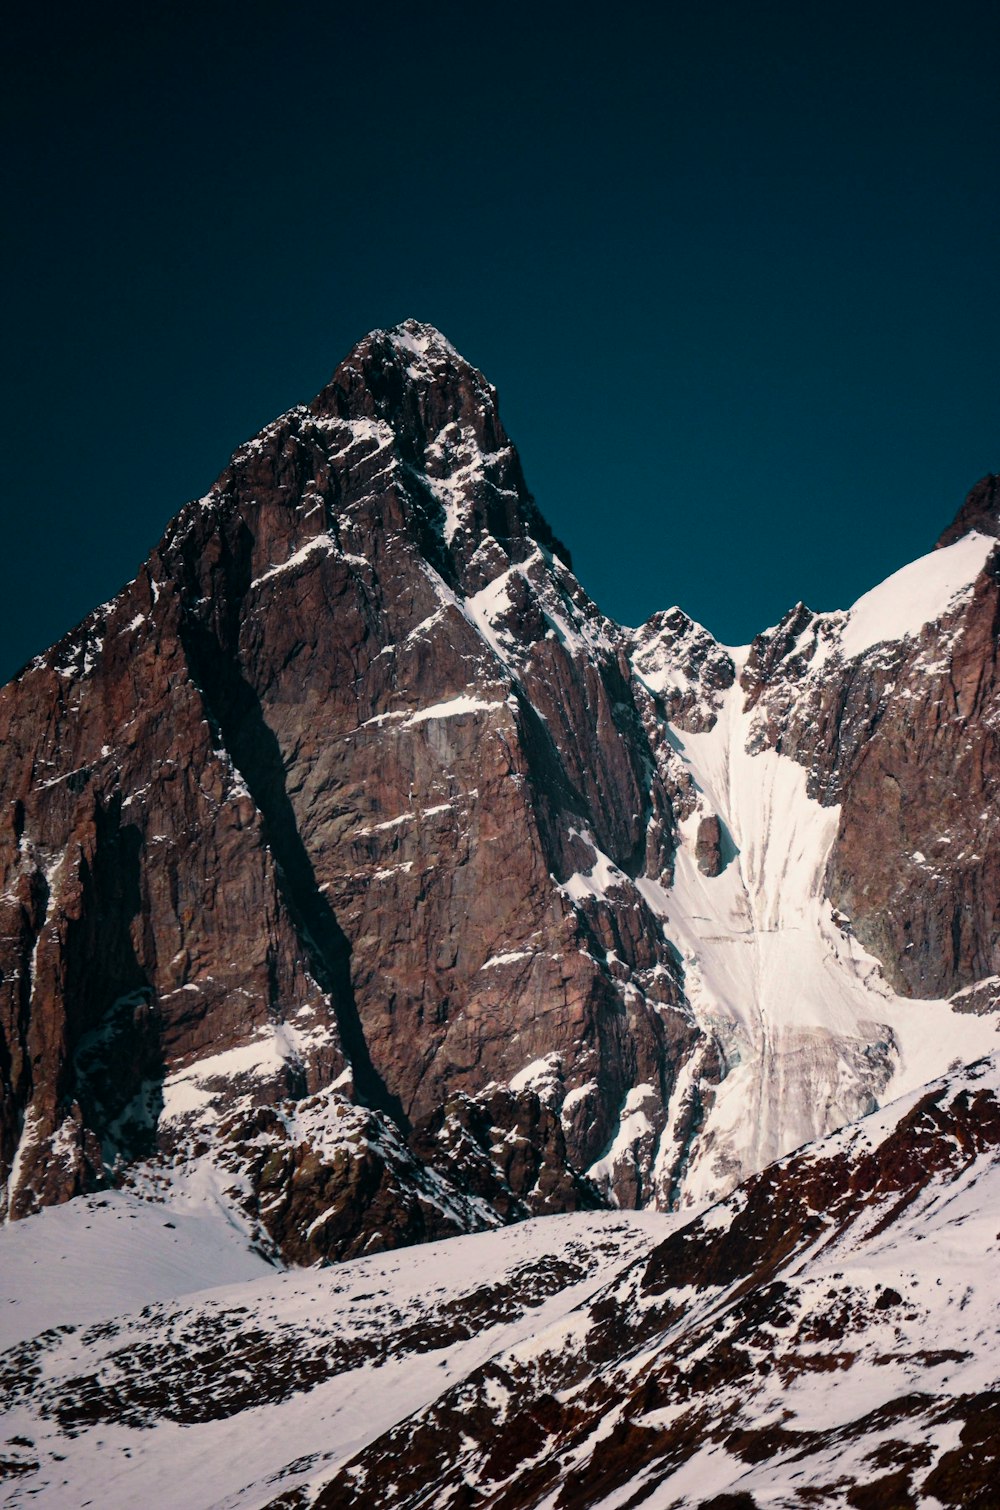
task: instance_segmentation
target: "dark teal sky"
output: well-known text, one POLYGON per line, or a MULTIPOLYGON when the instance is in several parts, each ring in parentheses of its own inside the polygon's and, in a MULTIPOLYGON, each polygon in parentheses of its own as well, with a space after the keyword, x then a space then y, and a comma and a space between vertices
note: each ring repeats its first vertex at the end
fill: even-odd
POLYGON ((628 623, 677 601, 725 640, 744 641, 801 597, 817 608, 840 606, 931 545, 976 478, 999 467, 1000 10, 988 4, 721 4, 614 7, 221 3, 130 5, 38 5, 7 42, 0 102, 5 135, 4 354, 0 675, 7 676, 131 576, 180 504, 205 490, 235 446, 283 409, 312 395, 359 336, 411 314, 436 325, 499 386, 503 415, 542 509, 572 549, 580 578, 606 611, 628 623))

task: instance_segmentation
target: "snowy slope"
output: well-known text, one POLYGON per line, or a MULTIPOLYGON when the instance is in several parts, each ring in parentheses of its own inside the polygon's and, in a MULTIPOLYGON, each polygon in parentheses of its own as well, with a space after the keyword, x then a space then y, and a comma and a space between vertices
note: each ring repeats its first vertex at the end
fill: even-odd
POLYGON ((858 599, 848 613, 837 647, 844 659, 854 658, 878 644, 915 636, 925 624, 941 619, 970 589, 996 545, 996 539, 973 531, 951 545, 909 563, 858 599))
MULTIPOLYGON (((695 1510, 716 1494, 740 1492, 739 1507, 986 1505, 1000 1443, 1000 1324, 995 1293, 1000 1193, 1000 1067, 995 1056, 918 1092, 767 1169, 698 1217, 595 1213, 556 1217, 317 1270, 268 1275, 140 1306, 143 1273, 150 1296, 162 1285, 162 1240, 148 1224, 124 1233, 119 1207, 78 1201, 62 1209, 60 1233, 42 1217, 21 1224, 35 1235, 36 1281, 57 1288, 77 1223, 96 1263, 120 1268, 126 1242, 135 1273, 125 1313, 98 1324, 63 1325, 0 1353, 0 1505, 131 1507, 143 1501, 176 1510, 260 1507, 403 1510, 482 1504, 513 1510, 621 1510, 629 1504, 695 1510)), ((78 1273, 64 1289, 64 1315, 92 1315, 87 1277, 78 1273)))
POLYGON ((220 1202, 175 1193, 173 1200, 149 1202, 127 1191, 110 1191, 42 1211, 30 1220, 0 1226, 0 1347, 6 1347, 54 1326, 94 1323, 176 1295, 274 1274, 273 1265, 251 1248, 230 1211, 220 1202))
POLYGON ((515 1510, 709 1510, 724 1510, 792 1510, 808 1504, 878 1510, 907 1506, 992 1506, 1000 1448, 1000 1326, 994 1286, 998 1249, 994 1204, 1000 1196, 1000 1070, 994 1058, 934 1086, 768 1170, 627 1268, 592 1301, 504 1354, 378 1441, 336 1476, 317 1475, 309 1491, 281 1500, 283 1507, 354 1510, 377 1503, 386 1510, 478 1504, 515 1510))
POLYGON ((171 1510, 261 1505, 319 1470, 327 1472, 492 1357, 551 1324, 588 1298, 614 1273, 671 1232, 678 1218, 604 1213, 539 1219, 480 1237, 460 1238, 319 1270, 269 1275, 166 1301, 161 1238, 148 1221, 122 1232, 118 1207, 75 1201, 60 1211, 61 1225, 34 1218, 20 1225, 33 1239, 34 1271, 17 1277, 54 1296, 53 1315, 80 1319, 0 1354, 0 1387, 8 1406, 0 1420, 0 1457, 8 1462, 9 1484, 0 1486, 0 1504, 97 1505, 126 1509, 144 1501, 171 1510), (75 1268, 65 1282, 66 1249, 86 1232, 91 1261, 110 1275, 98 1281, 100 1314, 113 1316, 116 1283, 123 1315, 94 1326, 95 1301, 86 1274, 75 1268), (127 1262, 133 1277, 120 1280, 127 1262))

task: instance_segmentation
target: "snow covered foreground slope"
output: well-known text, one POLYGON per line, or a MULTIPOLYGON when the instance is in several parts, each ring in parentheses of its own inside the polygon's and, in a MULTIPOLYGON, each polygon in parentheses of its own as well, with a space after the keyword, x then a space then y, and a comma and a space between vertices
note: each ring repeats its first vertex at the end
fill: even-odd
MULTIPOLYGON (((198 1295, 155 1300, 139 1309, 94 1323, 93 1298, 77 1280, 62 1297, 66 1316, 78 1305, 81 1322, 51 1329, 0 1353, 4 1414, 0 1422, 1 1504, 127 1507, 144 1501, 181 1510, 257 1506, 378 1510, 489 1506, 496 1510, 710 1510, 990 1506, 1000 1450, 1000 1329, 995 1288, 1000 1200, 1000 1066, 994 1057, 953 1075, 772 1166, 698 1217, 595 1213, 556 1217, 315 1271, 252 1278, 198 1295)), ((121 1196, 111 1203, 79 1202, 33 1222, 35 1263, 45 1284, 56 1284, 71 1225, 87 1226, 112 1265, 127 1252, 137 1275, 163 1247, 141 1202, 121 1196)), ((0 1233, 1 1264, 17 1228, 0 1233)))
MULTIPOLYGON (((185 1222, 200 1217, 203 1294, 173 1294, 162 1284, 166 1235, 163 1208, 132 1197, 97 1197, 32 1221, 31 1268, 13 1246, 25 1225, 0 1231, 0 1348, 0 1503, 130 1507, 144 1501, 175 1510, 267 1504, 278 1492, 334 1470, 359 1450, 506 1348, 519 1344, 572 1310, 677 1224, 676 1216, 601 1213, 557 1217, 313 1271, 275 1272, 219 1287, 218 1247, 225 1245, 217 1207, 214 1231, 209 1210, 168 1213, 183 1243, 185 1222), (33 1302, 44 1293, 63 1324, 38 1331, 33 1302), (66 1263, 82 1239, 96 1278, 66 1263), (101 1294, 103 1272, 115 1277, 101 1294)), ((244 1274, 254 1274, 254 1259, 244 1254, 244 1274)))

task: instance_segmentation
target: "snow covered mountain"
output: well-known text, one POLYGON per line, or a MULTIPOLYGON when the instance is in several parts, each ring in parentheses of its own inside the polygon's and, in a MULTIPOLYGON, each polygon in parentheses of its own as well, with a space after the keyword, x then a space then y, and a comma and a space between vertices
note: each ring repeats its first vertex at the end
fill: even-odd
POLYGON ((996 1200, 1000 1143, 1000 880, 997 789, 1000 778, 1000 483, 984 478, 934 549, 838 614, 798 606, 746 648, 725 647, 675 607, 630 630, 599 613, 530 495, 489 385, 434 329, 410 321, 362 340, 314 401, 283 416, 238 451, 208 494, 181 511, 136 579, 0 692, 0 1183, 0 1504, 114 1505, 550 1509, 993 1506, 997 1452, 996 1200))
POLYGON ((211 491, 181 511, 136 579, 0 692, 0 770, 9 814, 0 833, 0 1178, 11 1219, 110 1185, 169 1200, 207 1191, 261 1254, 309 1263, 499 1226, 528 1215, 615 1207, 681 1211, 722 1195, 775 1159, 994 1047, 1000 994, 1000 880, 996 858, 1000 502, 993 478, 978 486, 939 547, 837 615, 799 606, 747 648, 723 647, 677 608, 627 630, 598 612, 530 495, 489 385, 434 329, 411 322, 364 338, 313 402, 288 412, 237 452, 211 491))

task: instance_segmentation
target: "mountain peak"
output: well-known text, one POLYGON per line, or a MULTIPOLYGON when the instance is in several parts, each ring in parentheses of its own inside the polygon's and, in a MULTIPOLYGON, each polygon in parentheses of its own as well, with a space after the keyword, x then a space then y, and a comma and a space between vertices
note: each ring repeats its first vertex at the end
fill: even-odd
POLYGON ((370 331, 358 342, 337 370, 337 375, 350 368, 364 372, 392 367, 420 386, 449 376, 469 379, 496 398, 486 379, 434 325, 408 318, 390 328, 377 328, 370 331))
POLYGON ((463 357, 436 327, 410 318, 388 329, 374 329, 361 339, 338 366, 331 379, 309 407, 316 416, 355 419, 363 417, 384 420, 407 432, 421 454, 426 444, 452 424, 473 432, 482 451, 496 451, 510 444, 499 420, 497 394, 484 375, 463 357))
POLYGON ((412 318, 408 318, 383 333, 395 348, 429 363, 456 360, 463 365, 469 365, 448 339, 434 326, 412 318))
POLYGON ((698 1202, 768 1159, 859 1114, 907 1075, 992 1046, 1000 957, 996 942, 995 579, 978 577, 992 538, 973 533, 839 615, 816 616, 800 604, 742 662, 679 609, 625 632, 587 599, 532 498, 488 382, 432 327, 413 320, 365 336, 312 404, 294 407, 244 445, 209 493, 182 510, 138 577, 0 697, 0 776, 9 815, 0 828, 0 1207, 18 1217, 183 1146, 233 1186, 235 1158, 266 1247, 307 1262, 582 1204, 698 1202), (216 1115, 237 1118, 244 1153, 212 1132, 216 1115), (943 998, 972 988, 977 1011, 952 1015, 943 998), (882 962, 885 992, 855 948, 882 962))
POLYGON ((1000 474, 987 474, 975 484, 966 497, 954 520, 942 534, 936 544, 940 548, 950 545, 975 529, 981 534, 1000 538, 1000 474))

